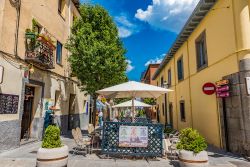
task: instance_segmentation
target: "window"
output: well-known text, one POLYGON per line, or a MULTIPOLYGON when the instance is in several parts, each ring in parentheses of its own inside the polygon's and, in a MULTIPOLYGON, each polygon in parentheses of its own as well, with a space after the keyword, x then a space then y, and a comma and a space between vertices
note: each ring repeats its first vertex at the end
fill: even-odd
POLYGON ((164 87, 164 79, 162 75, 161 80, 161 87, 164 87))
POLYGON ((196 41, 196 49, 197 65, 197 70, 200 70, 206 67, 207 67, 207 53, 206 40, 206 36, 205 31, 196 39, 195 43, 196 41))
POLYGON ((37 23, 34 25, 33 26, 34 33, 35 32, 38 34, 40 34, 42 30, 42 26, 38 25, 38 23, 37 23))
POLYGON ((65 15, 65 10, 66 4, 66 0, 58 0, 58 12, 64 19, 65 15))
POLYGON ((62 63, 62 44, 58 41, 57 40, 56 54, 56 63, 61 65, 62 63))
POLYGON ((186 119, 185 114, 185 104, 183 100, 181 101, 180 102, 180 111, 181 121, 185 121, 185 117, 186 119))
POLYGON ((162 111, 163 117, 165 114, 165 110, 164 103, 162 103, 162 111))
POLYGON ((169 69, 168 72, 168 85, 170 88, 171 84, 171 69, 169 69))
POLYGON ((74 21, 78 18, 77 17, 73 12, 73 22, 76 22, 74 21))
POLYGON ((183 63, 183 55, 182 57, 178 59, 177 64, 178 78, 179 81, 184 79, 183 63))

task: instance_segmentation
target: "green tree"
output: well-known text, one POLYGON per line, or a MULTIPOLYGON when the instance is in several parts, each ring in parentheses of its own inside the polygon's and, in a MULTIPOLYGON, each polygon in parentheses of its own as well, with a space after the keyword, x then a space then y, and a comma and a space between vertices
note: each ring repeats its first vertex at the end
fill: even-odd
POLYGON ((156 104, 156 100, 153 98, 145 98, 144 97, 143 102, 150 105, 155 105, 156 104))
POLYGON ((114 103, 117 104, 118 104, 131 100, 131 98, 116 98, 115 100, 114 98, 114 103))
MULTIPOLYGON (((86 92, 92 96, 94 100, 94 104, 96 104, 97 95, 96 91, 113 85, 118 84, 127 80, 126 73, 127 63, 124 55, 126 52, 120 39, 118 36, 118 30, 113 20, 106 10, 102 7, 98 5, 92 5, 84 4, 80 6, 80 17, 74 21, 74 23, 71 29, 71 35, 67 43, 66 47, 70 52, 71 54, 69 58, 69 61, 71 65, 72 73, 78 78, 81 83, 81 90, 86 92)), ((96 112, 96 105, 94 105, 93 119, 95 118, 96 112)), ((92 122, 95 124, 95 121, 92 122)))

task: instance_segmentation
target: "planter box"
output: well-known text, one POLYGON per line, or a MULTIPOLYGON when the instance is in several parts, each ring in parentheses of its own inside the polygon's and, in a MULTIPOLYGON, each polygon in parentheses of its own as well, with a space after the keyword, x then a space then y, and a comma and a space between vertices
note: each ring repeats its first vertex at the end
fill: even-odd
POLYGON ((39 148, 39 149, 37 153, 37 161, 36 163, 37 167, 60 167, 67 166, 68 158, 68 146, 64 145, 63 147, 57 148, 48 149, 44 148, 39 148))
POLYGON ((180 166, 183 167, 207 167, 208 165, 208 156, 206 151, 201 151, 200 153, 196 154, 195 155, 192 151, 180 150, 179 153, 179 158, 180 166))

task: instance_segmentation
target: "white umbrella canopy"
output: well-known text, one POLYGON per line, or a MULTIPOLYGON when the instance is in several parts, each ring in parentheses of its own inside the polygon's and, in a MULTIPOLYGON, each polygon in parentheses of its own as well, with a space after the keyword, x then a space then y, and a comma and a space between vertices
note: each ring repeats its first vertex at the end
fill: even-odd
MULTIPOLYGON (((117 108, 128 107, 132 107, 132 100, 131 100, 124 102, 113 106, 113 108, 117 108)), ((151 107, 151 105, 145 103, 135 100, 134 101, 134 107, 151 107)))
POLYGON ((157 98, 163 94, 172 91, 172 90, 159 87, 151 85, 138 82, 134 81, 130 81, 128 82, 127 82, 110 87, 98 91, 96 92, 100 94, 106 96, 110 98, 121 98, 132 97, 151 98, 157 98))
POLYGON ((131 97, 132 99, 132 105, 133 121, 134 119, 134 110, 135 112, 134 101, 135 97, 148 98, 157 98, 162 95, 171 91, 173 91, 172 90, 159 87, 134 81, 130 81, 128 82, 127 82, 113 86, 97 91, 97 93, 105 96, 109 98, 122 98, 131 97))

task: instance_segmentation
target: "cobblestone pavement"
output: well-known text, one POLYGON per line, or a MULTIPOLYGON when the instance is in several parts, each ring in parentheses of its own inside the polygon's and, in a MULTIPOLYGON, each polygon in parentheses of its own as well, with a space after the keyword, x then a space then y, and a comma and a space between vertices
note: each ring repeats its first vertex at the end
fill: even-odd
MULTIPOLYGON (((179 166, 177 161, 171 161, 167 159, 161 158, 154 159, 150 160, 139 159, 135 160, 117 159, 103 159, 95 154, 87 155, 86 156, 80 155, 74 155, 70 154, 69 159, 68 166, 71 167, 128 167, 126 166, 135 167, 173 167, 173 166, 177 167, 179 166)), ((36 163, 36 153, 42 142, 36 142, 34 143, 26 144, 16 149, 1 153, 0 156, 0 167, 35 167, 36 163)), ((210 167, 250 167, 250 162, 248 162, 241 157, 236 156, 232 154, 217 150, 213 149, 210 149, 209 154, 209 161, 210 167)), ((74 145, 74 140, 67 138, 63 138, 63 143, 69 146, 70 152, 71 153, 72 148, 74 145)))

